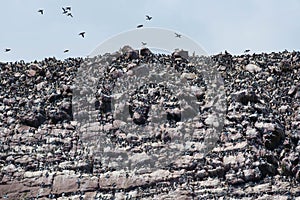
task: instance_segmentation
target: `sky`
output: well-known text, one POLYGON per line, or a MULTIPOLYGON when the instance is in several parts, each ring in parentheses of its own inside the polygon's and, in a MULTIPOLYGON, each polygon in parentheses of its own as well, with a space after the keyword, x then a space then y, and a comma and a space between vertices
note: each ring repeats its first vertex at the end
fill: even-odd
POLYGON ((190 38, 198 44, 210 55, 217 54, 226 50, 232 54, 241 54, 247 49, 251 49, 250 53, 271 52, 300 50, 300 1, 296 0, 281 1, 277 0, 249 0, 245 1, 235 0, 220 1, 214 0, 210 1, 192 0, 132 0, 128 1, 122 0, 109 0, 102 1, 94 0, 0 0, 0 22, 1 26, 0 39, 0 62, 24 60, 28 61, 41 60, 48 57, 55 57, 59 59, 64 59, 70 57, 86 57, 104 42, 111 38, 127 31, 135 30, 138 24, 143 24, 145 29, 151 27, 170 30, 182 34, 184 38, 190 38), (71 6, 73 18, 62 15, 62 7, 71 6), (77 34, 82 31, 86 31, 85 39, 77 34), (146 21, 145 14, 153 17, 151 21, 146 21), (44 14, 37 13, 39 9, 44 9, 44 14), (11 52, 5 52, 5 48, 10 48, 11 52), (70 49, 69 53, 62 53, 66 49, 70 49))

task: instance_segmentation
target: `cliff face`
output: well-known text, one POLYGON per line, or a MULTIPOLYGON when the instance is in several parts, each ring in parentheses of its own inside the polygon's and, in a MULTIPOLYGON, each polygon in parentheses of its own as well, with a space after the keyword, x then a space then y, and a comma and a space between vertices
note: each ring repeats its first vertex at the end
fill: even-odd
MULTIPOLYGON (((194 129, 203 133, 203 137, 194 141, 192 147, 180 155, 170 159, 169 165, 160 168, 156 166, 154 170, 148 170, 141 165, 137 168, 115 168, 105 163, 104 157, 94 154, 89 146, 97 147, 97 141, 83 139, 74 116, 74 104, 73 84, 83 63, 102 62, 105 57, 87 60, 72 58, 62 61, 51 58, 39 62, 25 63, 21 62, 11 63, 0 63, 0 197, 4 199, 136 199, 207 199, 231 197, 249 199, 253 197, 261 199, 287 199, 300 196, 300 52, 281 52, 277 53, 234 56, 227 53, 201 59, 209 59, 223 78, 226 97, 223 126, 214 145, 206 155, 194 150, 194 146, 204 141, 209 131, 206 112, 208 108, 205 102, 206 95, 197 94, 200 119, 194 129)), ((154 55, 149 52, 140 55, 135 50, 122 55, 118 54, 111 62, 111 69, 104 72, 103 78, 98 82, 100 91, 94 104, 96 109, 95 123, 86 129, 86 133, 101 129, 107 133, 107 138, 121 149, 132 153, 137 165, 150 153, 147 151, 167 144, 172 136, 170 129, 165 126, 156 132, 152 131, 153 136, 140 135, 133 132, 125 133, 119 130, 112 119, 109 96, 112 91, 109 87, 122 74, 131 73, 131 69, 143 63, 158 63, 175 68, 179 74, 195 84, 203 84, 199 78, 202 73, 195 75, 194 69, 185 58, 165 55, 154 55)), ((148 89, 153 86, 146 85, 147 92, 134 94, 129 113, 136 123, 146 124, 148 111, 146 105, 144 110, 137 110, 134 101, 144 94, 150 94, 151 99, 155 97, 148 89)), ((179 125, 181 115, 176 112, 169 112, 167 124, 171 129, 179 125)), ((169 100, 180 93, 179 90, 164 96, 169 100)), ((161 88, 157 91, 162 93, 167 90, 161 88)), ((172 109, 176 111, 176 105, 172 104, 172 109)), ((160 155, 161 160, 167 157, 160 155)))

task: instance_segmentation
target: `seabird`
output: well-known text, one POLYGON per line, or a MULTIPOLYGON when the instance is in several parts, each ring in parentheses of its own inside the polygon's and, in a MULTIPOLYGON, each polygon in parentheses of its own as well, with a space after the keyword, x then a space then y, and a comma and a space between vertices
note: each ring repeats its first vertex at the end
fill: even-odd
POLYGON ((79 35, 81 35, 84 39, 84 36, 85 32, 80 32, 79 35))
POLYGON ((78 189, 80 186, 80 179, 78 177, 77 181, 78 189))
POLYGON ((142 28, 144 26, 141 24, 136 27, 138 28, 142 28))
POLYGON ((243 52, 246 53, 251 52, 249 51, 251 50, 247 49, 243 52))
POLYGON ((6 48, 5 51, 6 52, 8 52, 12 50, 10 48, 6 48))
POLYGON ((39 10, 37 11, 40 12, 43 16, 43 9, 41 9, 39 10))
POLYGON ((69 49, 65 49, 67 50, 64 50, 64 54, 65 53, 69 52, 69 49))
POLYGON ((69 13, 66 15, 72 17, 74 16, 70 13, 69 13))
POLYGON ((181 38, 182 35, 177 33, 175 33, 176 36, 175 37, 181 38))
POLYGON ((63 14, 67 14, 68 12, 66 9, 62 7, 63 13, 63 14))
POLYGON ((71 7, 69 6, 65 8, 67 9, 65 10, 67 10, 71 11, 71 7))
POLYGON ((146 15, 146 20, 149 20, 149 22, 152 18, 152 16, 146 15))
POLYGON ((141 44, 145 46, 146 45, 148 44, 145 42, 140 42, 143 43, 141 44))

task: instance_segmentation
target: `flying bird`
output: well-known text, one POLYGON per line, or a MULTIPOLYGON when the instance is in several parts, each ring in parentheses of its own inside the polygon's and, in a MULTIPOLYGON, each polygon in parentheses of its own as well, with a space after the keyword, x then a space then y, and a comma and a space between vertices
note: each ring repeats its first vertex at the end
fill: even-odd
POLYGON ((8 52, 12 50, 10 48, 6 48, 5 51, 6 52, 8 52))
POLYGON ((44 12, 43 9, 41 9, 37 11, 39 12, 43 15, 44 12))
POLYGON ((146 46, 148 44, 145 42, 141 42, 143 46, 146 46))
POLYGON ((84 36, 85 32, 80 32, 79 35, 81 35, 84 39, 84 36))
POLYGON ((69 49, 65 49, 67 50, 64 50, 64 54, 65 53, 69 52, 69 49))
POLYGON ((67 16, 69 16, 73 18, 73 15, 70 13, 68 13, 67 16))
POLYGON ((251 50, 247 49, 243 52, 246 53, 251 52, 249 51, 251 50))
POLYGON ((67 14, 68 12, 66 9, 62 7, 63 13, 63 14, 67 14))
POLYGON ((182 35, 177 33, 175 33, 176 36, 175 37, 181 38, 182 35))
POLYGON ((69 6, 65 8, 67 9, 65 10, 67 10, 71 11, 71 7, 69 6))
POLYGON ((149 20, 149 22, 152 18, 152 16, 146 15, 146 20, 149 20))
POLYGON ((142 28, 144 26, 141 24, 136 27, 138 28, 142 28))

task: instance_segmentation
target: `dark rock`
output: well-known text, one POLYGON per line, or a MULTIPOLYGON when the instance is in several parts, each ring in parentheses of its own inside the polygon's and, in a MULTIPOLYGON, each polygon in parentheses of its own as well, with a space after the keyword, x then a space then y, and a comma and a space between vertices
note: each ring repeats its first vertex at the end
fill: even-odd
POLYGON ((285 158, 281 161, 280 166, 280 174, 284 176, 291 176, 292 174, 292 165, 288 159, 286 158, 285 158))
POLYGON ((263 177, 267 175, 273 176, 277 174, 278 172, 276 166, 273 165, 267 162, 264 162, 260 163, 258 167, 261 172, 263 177))
POLYGON ((72 103, 68 102, 63 102, 60 107, 60 109, 66 112, 71 118, 72 119, 71 115, 72 117, 72 103))
POLYGON ((250 102, 255 103, 259 102, 259 98, 258 97, 253 91, 243 90, 232 94, 232 98, 236 101, 241 103, 245 105, 249 104, 247 103, 250 102))
POLYGON ((222 178, 225 174, 225 170, 224 167, 218 166, 220 167, 214 168, 216 169, 211 169, 207 171, 209 175, 209 176, 214 177, 218 177, 222 178))
POLYGON ((146 48, 142 48, 140 51, 140 55, 146 57, 144 56, 148 56, 152 55, 152 51, 151 53, 150 49, 146 48))
POLYGON ((56 124, 60 122, 66 121, 70 121, 72 118, 66 111, 62 110, 57 110, 59 111, 53 111, 49 114, 49 118, 52 123, 56 124))
POLYGON ((137 50, 134 50, 126 52, 125 57, 127 59, 138 59, 139 58, 139 54, 137 50))
POLYGON ((129 46, 124 46, 121 51, 125 56, 125 59, 138 59, 139 57, 139 53, 138 51, 133 49, 129 46))
POLYGON ((135 112, 134 112, 132 116, 133 122, 140 125, 143 124, 145 124, 147 120, 147 115, 146 117, 143 113, 135 112))
POLYGON ((52 103, 61 98, 63 96, 60 94, 54 93, 52 94, 47 97, 49 102, 52 103))
POLYGON ((188 51, 182 50, 177 50, 173 52, 172 55, 173 58, 183 58, 187 60, 189 58, 188 53, 188 51))
POLYGON ((285 130, 283 126, 278 123, 256 123, 255 125, 263 135, 263 138, 264 144, 268 149, 272 150, 276 148, 281 144, 282 144, 285 138, 285 130))
POLYGON ((282 72, 287 72, 292 70, 292 68, 289 62, 287 61, 281 61, 279 64, 279 68, 280 68, 282 72))
POLYGON ((31 112, 29 113, 23 117, 21 118, 21 122, 25 125, 26 125, 37 128, 46 121, 46 117, 41 113, 37 113, 31 112))

